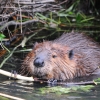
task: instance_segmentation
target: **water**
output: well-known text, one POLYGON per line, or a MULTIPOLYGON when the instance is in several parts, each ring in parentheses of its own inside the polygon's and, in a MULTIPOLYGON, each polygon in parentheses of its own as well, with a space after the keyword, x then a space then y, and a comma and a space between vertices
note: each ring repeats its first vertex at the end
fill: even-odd
MULTIPOLYGON (((100 100, 100 85, 93 86, 95 87, 88 92, 78 91, 74 91, 66 94, 62 94, 60 95, 61 94, 51 93, 45 93, 43 94, 39 92, 39 88, 41 88, 41 84, 40 83, 38 87, 36 86, 34 86, 33 82, 26 82, 21 80, 19 81, 9 80, 5 78, 3 78, 1 79, 0 77, 0 93, 8 94, 9 95, 14 96, 25 99, 26 100, 100 100)), ((44 86, 42 87, 47 87, 45 86, 44 86)))

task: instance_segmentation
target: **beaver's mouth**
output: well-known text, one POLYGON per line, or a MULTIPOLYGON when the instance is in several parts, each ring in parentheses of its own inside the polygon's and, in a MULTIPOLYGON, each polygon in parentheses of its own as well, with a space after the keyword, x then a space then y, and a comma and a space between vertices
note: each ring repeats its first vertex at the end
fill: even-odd
POLYGON ((45 75, 38 73, 39 74, 34 74, 35 79, 36 78, 47 79, 47 75, 45 75))

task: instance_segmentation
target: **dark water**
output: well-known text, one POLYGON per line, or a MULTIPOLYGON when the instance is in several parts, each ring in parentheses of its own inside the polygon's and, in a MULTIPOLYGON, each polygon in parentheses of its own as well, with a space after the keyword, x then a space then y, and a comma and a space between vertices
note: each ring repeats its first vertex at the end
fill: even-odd
MULTIPOLYGON (((43 94, 38 91, 39 88, 41 88, 41 86, 35 87, 37 86, 34 86, 33 82, 29 82, 21 81, 22 80, 18 81, 10 80, 6 79, 6 81, 3 77, 2 80, 0 77, 0 93, 2 93, 18 97, 22 98, 26 100, 100 100, 100 85, 93 86, 95 87, 88 92, 79 91, 79 92, 77 91, 71 92, 67 94, 61 94, 61 95, 54 93, 47 93, 43 94)), ((43 87, 45 87, 44 85, 43 87)))

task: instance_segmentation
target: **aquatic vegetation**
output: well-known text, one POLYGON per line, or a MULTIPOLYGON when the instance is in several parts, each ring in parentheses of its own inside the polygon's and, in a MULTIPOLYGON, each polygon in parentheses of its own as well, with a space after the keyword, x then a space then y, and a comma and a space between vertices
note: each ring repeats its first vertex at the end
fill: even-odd
POLYGON ((84 92, 88 92, 95 86, 91 85, 87 85, 85 86, 77 86, 65 87, 59 86, 51 87, 47 87, 39 88, 38 91, 43 94, 48 93, 55 93, 60 95, 61 94, 67 94, 71 92, 81 92, 79 91, 84 92))

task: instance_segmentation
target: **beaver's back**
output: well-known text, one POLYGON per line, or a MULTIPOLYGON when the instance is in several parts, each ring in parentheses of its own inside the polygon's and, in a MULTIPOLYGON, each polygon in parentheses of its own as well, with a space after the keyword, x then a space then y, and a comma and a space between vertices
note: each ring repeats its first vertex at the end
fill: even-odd
POLYGON ((83 66, 88 69, 90 69, 90 72, 95 70, 98 69, 99 65, 100 67, 100 46, 97 44, 99 43, 97 43, 90 38, 84 34, 82 33, 78 33, 72 32, 70 33, 64 34, 59 38, 53 41, 53 42, 58 43, 62 45, 65 45, 71 48, 72 50, 73 48, 74 53, 78 55, 79 55, 80 59, 79 59, 82 65, 83 66))

